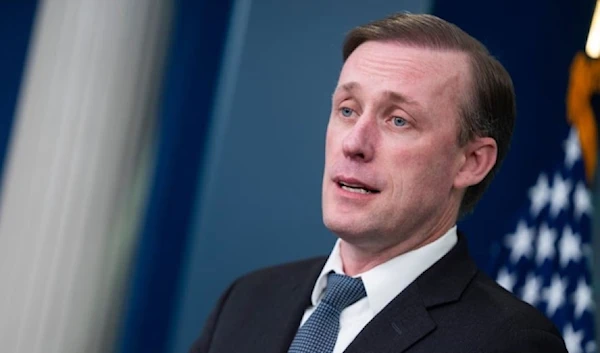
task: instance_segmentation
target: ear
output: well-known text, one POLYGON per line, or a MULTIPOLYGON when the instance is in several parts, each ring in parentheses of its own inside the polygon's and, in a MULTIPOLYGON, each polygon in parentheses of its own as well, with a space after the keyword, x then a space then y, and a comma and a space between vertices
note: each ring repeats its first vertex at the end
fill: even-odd
POLYGON ((482 181, 496 163, 497 155, 497 145, 495 140, 490 137, 478 137, 468 143, 463 147, 464 151, 464 157, 463 162, 458 172, 455 176, 454 183, 454 187, 458 189, 465 189, 470 186, 475 185, 482 181))

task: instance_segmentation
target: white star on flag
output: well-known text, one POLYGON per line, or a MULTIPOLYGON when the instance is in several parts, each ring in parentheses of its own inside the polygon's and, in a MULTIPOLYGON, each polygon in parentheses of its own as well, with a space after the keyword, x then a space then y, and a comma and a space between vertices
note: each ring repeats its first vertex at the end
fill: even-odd
POLYGON ((499 284, 507 290, 512 292, 512 290, 516 282, 516 280, 515 276, 511 274, 504 268, 499 271, 497 279, 497 283, 499 284))
POLYGON ((532 216, 536 217, 542 209, 546 206, 550 199, 550 189, 547 176, 543 173, 541 173, 538 178, 536 185, 529 190, 529 196, 531 200, 531 204, 530 211, 532 216))
POLYGON ((569 226, 565 226, 562 236, 559 242, 560 263, 563 268, 568 265, 570 261, 576 262, 580 260, 582 256, 582 247, 581 241, 578 235, 574 233, 569 226))
POLYGON ((565 342, 566 347, 569 353, 583 353, 581 346, 583 338, 583 331, 574 331, 574 330, 571 324, 567 324, 563 331, 563 338, 565 342))
POLYGON ((568 138, 564 141, 563 145, 565 152, 565 164, 569 169, 572 168, 576 161, 581 158, 581 149, 580 147, 578 133, 576 129, 571 129, 568 138))
POLYGON ((592 292, 590 287, 587 284, 584 278, 580 278, 576 289, 572 296, 573 301, 575 306, 575 313, 577 318, 580 318, 583 313, 587 310, 591 309, 593 306, 592 292))
POLYGON ((592 206, 590 194, 587 188, 581 180, 577 185, 573 196, 574 200, 573 199, 574 207, 574 214, 577 220, 579 220, 583 214, 591 215, 592 206))
POLYGON ((554 274, 551 281, 550 287, 544 288, 542 291, 542 297, 547 304, 546 311, 549 317, 553 316, 558 309, 562 306, 565 300, 565 296, 566 284, 564 280, 560 278, 559 274, 554 274))
POLYGON ((571 183, 569 180, 563 179, 558 173, 554 175, 553 183, 551 191, 550 210, 551 215, 555 217, 562 211, 568 207, 569 201, 568 197, 571 189, 571 183))
POLYGON ((589 341, 586 345, 586 349, 585 347, 586 353, 596 353, 596 343, 593 341, 589 341))
POLYGON ((533 229, 527 227, 527 225, 524 221, 518 222, 517 228, 514 234, 510 234, 506 236, 505 240, 506 246, 511 249, 511 260, 516 263, 521 257, 525 257, 529 258, 533 250, 532 244, 534 236, 533 229))
POLYGON ((536 277, 535 275, 530 273, 527 277, 525 284, 523 288, 522 294, 521 298, 530 304, 535 306, 539 300, 540 291, 542 283, 540 278, 536 277))
POLYGON ((546 259, 553 259, 555 254, 555 243, 557 235, 555 229, 549 228, 546 223, 542 223, 540 227, 537 242, 536 261, 538 265, 542 265, 546 259))

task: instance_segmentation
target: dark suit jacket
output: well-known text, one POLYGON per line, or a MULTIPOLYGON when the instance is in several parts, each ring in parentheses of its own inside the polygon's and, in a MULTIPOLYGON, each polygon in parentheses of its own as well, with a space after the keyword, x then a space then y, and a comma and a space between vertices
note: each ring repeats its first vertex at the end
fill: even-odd
MULTIPOLYGON (((451 251, 421 275, 374 317, 347 348, 346 353, 453 352, 537 352, 544 353, 567 352, 560 334, 549 320, 531 306, 519 300, 480 271, 468 255, 466 240, 459 235, 459 241, 451 251)), ((190 350, 194 353, 285 353, 296 333, 305 309, 310 305, 310 298, 314 284, 327 258, 318 258, 261 270, 245 276, 234 282, 221 298, 206 324, 203 333, 190 350)))

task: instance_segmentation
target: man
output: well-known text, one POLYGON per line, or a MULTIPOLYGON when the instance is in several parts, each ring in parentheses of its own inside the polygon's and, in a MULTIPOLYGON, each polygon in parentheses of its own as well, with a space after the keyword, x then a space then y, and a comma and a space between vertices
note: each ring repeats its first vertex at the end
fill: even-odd
POLYGON ((471 210, 484 191, 507 152, 515 116, 514 92, 509 75, 481 44, 455 26, 431 15, 396 14, 387 18, 354 29, 347 35, 343 49, 344 63, 333 98, 326 139, 326 156, 322 192, 323 222, 339 238, 330 256, 262 270, 238 279, 223 295, 191 352, 206 353, 243 352, 546 352, 566 352, 562 339, 552 323, 530 306, 520 301, 479 271, 469 257, 464 237, 458 234, 455 225, 458 218, 471 210))

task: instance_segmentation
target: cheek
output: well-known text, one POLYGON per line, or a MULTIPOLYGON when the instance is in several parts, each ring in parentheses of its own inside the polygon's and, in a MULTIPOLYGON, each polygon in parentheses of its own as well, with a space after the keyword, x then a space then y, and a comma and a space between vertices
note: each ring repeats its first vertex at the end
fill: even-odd
POLYGON ((455 173, 455 167, 456 156, 452 148, 447 148, 449 149, 437 151, 437 153, 430 158, 430 162, 426 169, 430 183, 429 187, 439 196, 449 195, 453 188, 455 173))
POLYGON ((438 148, 436 144, 426 146, 416 146, 409 150, 405 150, 393 156, 393 161, 394 169, 392 172, 394 176, 394 183, 396 188, 401 190, 405 193, 412 194, 416 197, 430 193, 436 194, 451 187, 452 183, 453 159, 451 151, 438 148))
POLYGON ((340 135, 336 130, 334 126, 330 122, 327 127, 325 141, 325 150, 326 164, 331 163, 330 159, 335 155, 336 149, 340 148, 340 144, 338 140, 340 135))

